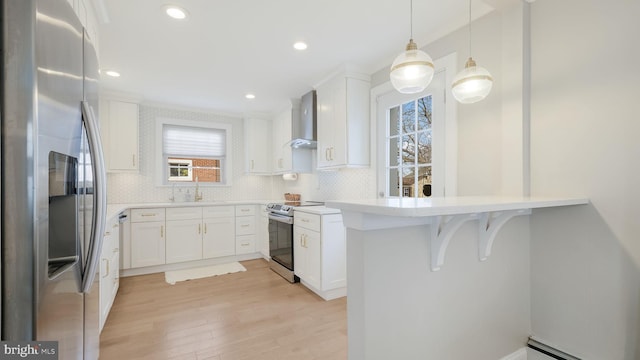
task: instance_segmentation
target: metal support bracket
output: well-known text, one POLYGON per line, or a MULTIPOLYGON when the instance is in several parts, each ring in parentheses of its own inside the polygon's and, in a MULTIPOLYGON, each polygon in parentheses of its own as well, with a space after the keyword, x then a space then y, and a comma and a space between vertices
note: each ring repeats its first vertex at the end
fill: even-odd
POLYGON ((516 216, 529 215, 532 213, 531 209, 521 209, 517 210, 496 212, 488 212, 480 214, 479 225, 479 261, 485 261, 491 254, 493 243, 497 234, 504 225, 506 223, 512 218, 516 216))
POLYGON ((430 244, 431 266, 431 271, 438 271, 444 263, 445 254, 450 240, 453 235, 465 222, 479 218, 479 214, 462 214, 464 215, 442 216, 437 216, 433 218, 431 226, 431 240, 430 244))

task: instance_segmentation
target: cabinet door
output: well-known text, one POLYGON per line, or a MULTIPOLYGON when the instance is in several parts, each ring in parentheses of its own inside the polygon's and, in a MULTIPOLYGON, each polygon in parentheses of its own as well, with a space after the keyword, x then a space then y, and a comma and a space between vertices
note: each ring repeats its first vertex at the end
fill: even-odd
POLYGON ((305 263, 306 261, 306 271, 304 279, 309 285, 322 290, 321 284, 321 246, 320 233, 313 231, 306 231, 306 236, 304 240, 304 245, 306 252, 305 263))
POLYGON ((145 222, 141 223, 131 223, 131 265, 133 268, 165 264, 165 229, 164 222, 145 222))
POLYGON ((264 119, 252 118, 248 118, 244 120, 245 148, 246 160, 245 167, 245 171, 250 174, 271 174, 271 158, 272 152, 267 150, 271 145, 270 137, 271 133, 271 121, 264 119))
POLYGON ((292 150, 289 144, 291 139, 292 115, 292 110, 288 109, 278 114, 273 121, 273 137, 272 135, 273 142, 272 147, 274 156, 273 163, 273 171, 276 173, 282 173, 291 172, 293 165, 292 154, 292 150))
POLYGON ((107 116, 102 125, 105 125, 108 138, 105 148, 105 155, 108 171, 137 171, 139 163, 138 152, 138 105, 134 103, 130 103, 117 101, 108 101, 107 116))
POLYGON ((235 255, 236 251, 235 232, 235 217, 220 217, 218 218, 208 218, 203 220, 203 242, 202 246, 203 250, 203 258, 213 258, 217 257, 235 255))
POLYGON ((253 235, 256 233, 255 228, 255 222, 256 224, 255 216, 241 216, 236 218, 236 235, 253 235))
POLYGON ((112 289, 109 302, 110 303, 109 308, 110 309, 112 305, 119 287, 119 283, 120 247, 120 224, 117 217, 109 223, 111 231, 112 242, 111 251, 111 259, 110 263, 112 267, 112 271, 110 275, 110 279, 112 283, 112 289))
POLYGON ((304 240, 306 236, 306 230, 298 225, 294 225, 294 239, 293 244, 294 266, 294 273, 302 279, 306 279, 306 271, 307 265, 306 256, 307 258, 306 249, 304 246, 304 240))
POLYGON ((202 259, 202 239, 203 225, 201 219, 190 219, 186 220, 166 221, 166 263, 175 263, 202 259))
POLYGON ((332 156, 331 152, 334 147, 334 128, 338 122, 337 118, 339 109, 336 109, 336 104, 338 101, 338 96, 337 94, 340 90, 340 78, 334 78, 319 86, 317 90, 317 138, 317 168, 332 167, 332 156))
POLYGON ((318 110, 318 122, 317 127, 318 139, 317 168, 363 167, 369 165, 369 121, 369 81, 360 77, 356 78, 344 75, 339 75, 319 86, 317 90, 318 110))
POLYGON ((116 266, 116 272, 117 270, 117 265, 112 262, 112 258, 113 239, 108 228, 103 239, 103 247, 101 253, 99 275, 100 273, 99 292, 99 306, 100 310, 99 319, 100 331, 103 327, 110 309, 110 301, 112 292, 113 282, 110 280, 114 271, 113 267, 116 266))
MULTIPOLYGON (((120 276, 119 274, 119 270, 116 266, 112 273, 111 282, 112 280, 112 287, 110 295, 110 303, 109 310, 113 304, 119 288, 119 280, 120 276)), ((112 257, 111 263, 115 265, 119 264, 120 258, 120 253, 118 248, 115 248, 112 257)))
POLYGON ((236 236, 236 255, 247 254, 255 252, 255 235, 243 235, 239 236, 236 236))

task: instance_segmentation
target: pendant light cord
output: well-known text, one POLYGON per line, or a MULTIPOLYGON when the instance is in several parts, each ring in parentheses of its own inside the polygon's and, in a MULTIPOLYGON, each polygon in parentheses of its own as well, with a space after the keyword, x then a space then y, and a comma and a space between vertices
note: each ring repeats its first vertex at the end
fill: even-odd
POLYGON ((413 0, 411 0, 410 3, 410 39, 413 39, 413 4, 413 0))
POLYGON ((469 36, 469 58, 471 58, 471 36, 471 4, 472 0, 469 0, 469 10, 468 8, 469 14, 468 30, 469 36))

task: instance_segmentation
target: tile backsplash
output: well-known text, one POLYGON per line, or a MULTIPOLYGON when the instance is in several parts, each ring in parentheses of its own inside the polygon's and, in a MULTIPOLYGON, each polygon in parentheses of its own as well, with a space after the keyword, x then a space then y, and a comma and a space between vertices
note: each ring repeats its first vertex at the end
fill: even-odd
MULTIPOLYGON (((263 176, 245 175, 244 170, 243 118, 200 112, 180 110, 141 105, 139 105, 139 160, 139 173, 108 173, 108 203, 157 203, 168 202, 172 194, 171 187, 157 185, 155 177, 155 127, 157 118, 168 118, 206 122, 227 123, 232 125, 232 178, 232 186, 212 187, 200 186, 203 196, 203 201, 255 200, 282 200, 284 192, 301 193, 304 200, 358 199, 375 197, 375 171, 369 168, 363 169, 347 169, 329 172, 315 172, 311 174, 300 174, 297 181, 284 181, 281 176, 263 176)), ((182 188, 183 192, 189 189, 192 194, 194 187, 182 188)))
MULTIPOLYGON (((171 187, 157 185, 155 177, 155 127, 157 118, 167 118, 206 122, 227 123, 232 125, 232 154, 233 158, 232 167, 232 186, 214 187, 200 186, 204 201, 269 199, 273 198, 272 189, 275 178, 268 176, 260 176, 244 175, 244 160, 243 119, 239 118, 207 113, 162 108, 139 105, 139 160, 139 173, 108 173, 108 203, 141 203, 168 202, 172 192, 171 187)), ((192 194, 196 186, 181 189, 185 192, 188 188, 192 194)))

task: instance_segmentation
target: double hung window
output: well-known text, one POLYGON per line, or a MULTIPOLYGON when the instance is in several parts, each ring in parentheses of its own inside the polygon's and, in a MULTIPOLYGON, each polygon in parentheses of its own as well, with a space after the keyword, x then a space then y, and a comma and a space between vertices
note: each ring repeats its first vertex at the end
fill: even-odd
POLYGON ((231 127, 225 124, 214 125, 179 122, 171 122, 167 120, 158 124, 161 128, 162 159, 160 164, 163 184, 196 182, 223 185, 228 185, 229 173, 230 152, 229 141, 231 127))

